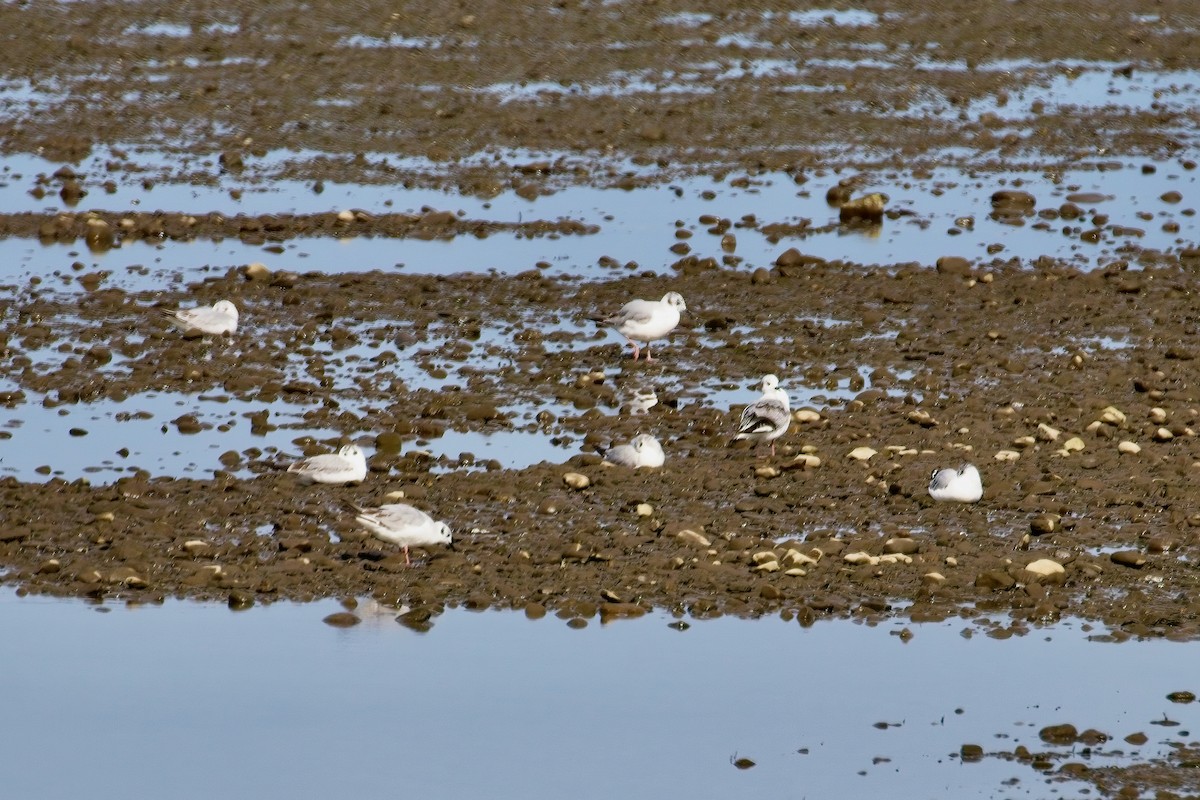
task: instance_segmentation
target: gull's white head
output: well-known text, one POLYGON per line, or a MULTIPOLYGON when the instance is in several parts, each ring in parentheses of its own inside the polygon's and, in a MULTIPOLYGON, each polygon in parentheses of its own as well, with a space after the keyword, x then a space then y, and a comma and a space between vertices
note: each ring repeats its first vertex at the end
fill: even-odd
POLYGON ((238 321, 239 313, 237 308, 230 300, 221 300, 213 304, 213 310, 226 316, 231 317, 234 321, 238 321))
POLYGON ((678 292, 669 292, 662 298, 661 302, 666 305, 680 312, 686 311, 687 309, 684 299, 678 292))
POLYGON ((647 434, 640 434, 631 439, 631 445, 635 451, 641 452, 652 447, 655 441, 651 435, 647 434))
POLYGON ((436 536, 440 543, 450 544, 452 540, 452 535, 451 530, 445 522, 438 522, 436 528, 436 536))
POLYGON ((762 378, 761 385, 763 393, 775 390, 779 387, 779 378, 773 374, 767 374, 762 378))
POLYGON ((358 461, 359 460, 365 460, 365 456, 361 449, 355 444, 349 444, 342 447, 337 451, 339 455, 350 460, 358 461))

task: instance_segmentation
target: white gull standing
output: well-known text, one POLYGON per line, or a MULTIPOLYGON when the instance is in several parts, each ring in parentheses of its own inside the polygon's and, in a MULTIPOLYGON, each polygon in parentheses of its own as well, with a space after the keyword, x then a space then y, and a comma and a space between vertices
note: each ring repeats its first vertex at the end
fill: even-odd
POLYGON ((978 502, 982 498, 983 490, 980 473, 974 465, 967 464, 958 469, 946 468, 933 471, 928 489, 930 496, 937 501, 948 501, 970 503, 978 502))
POLYGON ((402 546, 407 564, 411 565, 409 547, 422 547, 445 544, 450 546, 452 539, 451 531, 446 523, 433 520, 429 515, 410 505, 397 503, 381 505, 376 509, 368 509, 349 504, 357 514, 355 520, 380 540, 402 546))
POLYGON ((205 334, 231 334, 236 331, 239 315, 237 307, 230 300, 219 300, 211 306, 199 306, 192 308, 181 308, 173 311, 162 310, 163 315, 174 324, 181 328, 186 332, 199 332, 205 334))
POLYGON ((318 483, 336 485, 362 482, 368 473, 365 455, 357 445, 349 444, 339 449, 337 453, 315 455, 296 462, 289 466, 288 472, 297 474, 304 483, 318 483))
POLYGON ((754 443, 771 443, 771 456, 775 455, 775 440, 782 436, 788 429, 791 419, 789 398, 783 390, 779 388, 779 378, 773 374, 766 374, 761 381, 762 397, 745 408, 741 417, 738 430, 730 443, 747 438, 754 443))
POLYGON ((646 361, 652 361, 650 341, 665 337, 679 325, 681 311, 686 311, 686 305, 681 295, 675 292, 669 292, 659 301, 638 299, 628 302, 616 313, 606 317, 592 317, 596 321, 612 327, 627 338, 633 349, 634 361, 638 360, 640 352, 638 342, 646 342, 646 361))
POLYGON ((665 462, 665 454, 661 445, 655 437, 649 434, 639 434, 632 439, 630 443, 616 446, 604 452, 603 457, 605 463, 636 468, 644 467, 655 468, 662 467, 665 462))

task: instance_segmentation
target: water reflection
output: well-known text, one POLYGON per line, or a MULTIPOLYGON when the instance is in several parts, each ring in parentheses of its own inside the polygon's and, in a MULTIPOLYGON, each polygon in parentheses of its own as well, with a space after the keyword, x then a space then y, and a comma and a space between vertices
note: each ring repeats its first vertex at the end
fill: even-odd
POLYGON ((1058 750, 1037 738, 1042 726, 1061 723, 1099 729, 1115 741, 1070 757, 1091 767, 1128 761, 1114 750, 1148 757, 1200 726, 1200 707, 1169 703, 1166 693, 1194 687, 1199 643, 1139 642, 1120 646, 1087 641, 1082 625, 1066 623, 1007 640, 961 635, 970 622, 912 626, 913 639, 896 636, 900 623, 871 627, 838 621, 807 629, 775 619, 698 621, 680 633, 662 615, 575 630, 552 618, 532 622, 515 613, 451 611, 437 618, 429 634, 414 633, 384 616, 346 630, 321 624, 337 604, 273 605, 235 614, 221 606, 171 602, 161 608, 98 610, 81 602, 5 598, 0 623, 6 643, 5 710, 22 728, 7 744, 8 791, 19 797, 81 796, 136 780, 140 792, 180 798, 211 797, 214 786, 237 787, 238 795, 279 797, 452 797, 547 798, 807 796, 812 797, 994 797, 1005 789, 1037 793, 1046 778, 1028 765, 994 758, 963 765, 957 755, 964 744, 979 744, 985 752, 1058 750), (1137 731, 1150 737, 1140 748, 1119 741, 1137 731), (738 770, 730 762, 735 755, 755 761, 754 769, 738 770), (1155 726, 1167 713, 1179 727, 1155 726))

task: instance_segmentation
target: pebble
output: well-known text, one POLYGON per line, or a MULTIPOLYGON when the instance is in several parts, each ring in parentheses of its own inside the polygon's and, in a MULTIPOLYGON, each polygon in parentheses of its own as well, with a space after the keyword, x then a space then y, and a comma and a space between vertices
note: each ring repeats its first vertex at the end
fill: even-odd
POLYGON ((1036 199, 1034 195, 1028 192, 1017 190, 997 190, 991 197, 991 202, 994 207, 1024 207, 1032 209, 1036 206, 1036 199))
POLYGON ((563 481, 569 487, 576 490, 581 490, 588 487, 591 482, 587 476, 581 473, 573 472, 569 472, 563 475, 563 481))
POLYGON ((839 207, 839 214, 841 221, 845 222, 857 219, 869 222, 879 222, 883 217, 886 201, 885 195, 878 193, 873 193, 848 200, 839 207))
POLYGON ((1109 558, 1113 563, 1124 566, 1134 568, 1141 568, 1147 561, 1144 555, 1138 551, 1134 550, 1125 550, 1111 553, 1109 558))
POLYGON ((88 218, 86 224, 85 242, 91 249, 109 249, 115 244, 114 232, 106 221, 96 218, 88 218))
POLYGON ((357 616, 349 612, 336 612, 327 616, 323 620, 324 623, 333 627, 345 628, 352 627, 360 623, 361 619, 357 616))
POLYGON ((991 570, 980 573, 974 581, 974 587, 983 589, 1004 590, 1012 588, 1016 582, 1008 573, 1001 570, 991 570))
POLYGON ((118 583, 123 584, 131 588, 145 588, 149 583, 130 567, 118 567, 107 576, 110 583, 118 583))
POLYGON ((942 256, 936 260, 935 266, 938 273, 962 277, 969 275, 971 270, 971 264, 969 260, 963 257, 957 256, 942 256))
POLYGON ((856 448, 855 448, 847 454, 849 458, 861 461, 866 461, 876 455, 877 451, 868 446, 861 446, 856 448))
POLYGON ((946 580, 945 576, 938 572, 934 571, 922 575, 922 581, 927 584, 934 585, 938 585, 945 582, 946 580))
POLYGON ((1124 440, 1119 443, 1117 448, 1119 453, 1134 455, 1140 453, 1141 447, 1136 443, 1128 440, 1124 440))
POLYGON ((611 620, 620 618, 631 619, 643 616, 646 612, 646 608, 636 603, 628 602, 609 602, 599 606, 599 614, 602 622, 607 622, 611 620))
POLYGON ((1126 421, 1126 415, 1118 409, 1113 406, 1108 406, 1101 412, 1100 421, 1110 425, 1119 426, 1123 425, 1126 421))
POLYGON ((906 419, 925 428, 936 427, 938 424, 937 420, 928 412, 922 409, 917 409, 909 412, 906 419))
POLYGON ((196 539, 183 542, 182 549, 189 555, 194 556, 202 554, 209 550, 211 546, 207 541, 196 539))
POLYGON ((819 555, 815 558, 792 548, 789 548, 784 554, 782 560, 784 564, 792 566, 805 566, 818 564, 820 551, 814 548, 819 555))
POLYGON ((1053 744, 1073 744, 1078 736, 1078 732, 1075 726, 1068 723, 1066 724, 1052 725, 1044 727, 1039 733, 1039 737, 1045 742, 1053 744))
POLYGON ((1035 535, 1042 535, 1051 533, 1056 530, 1061 519, 1060 515, 1051 513, 1046 513, 1036 516, 1031 522, 1031 532, 1035 535))
POLYGON ((259 262, 254 262, 243 267, 242 272, 245 278, 252 281, 264 281, 269 280, 272 274, 270 269, 264 264, 259 262))
POLYGON ((1083 440, 1079 437, 1072 437, 1064 442, 1061 448, 1062 452, 1069 454, 1074 452, 1078 452, 1084 450, 1086 446, 1083 440))
POLYGON ((1155 407, 1150 409, 1149 413, 1149 417, 1152 423, 1161 425, 1167 421, 1168 417, 1167 413, 1162 407, 1155 407))
POLYGON ((1152 536, 1145 541, 1147 551, 1151 553, 1161 553, 1170 551, 1178 546, 1178 541, 1168 535, 1162 535, 1158 536, 1152 536))
POLYGON ((795 410, 792 415, 794 421, 803 424, 809 424, 819 422, 822 418, 820 413, 812 409, 806 408, 795 410))
POLYGON ((227 600, 228 607, 233 610, 242 610, 247 609, 254 605, 255 601, 255 597, 253 593, 242 589, 232 589, 229 594, 227 600))
POLYGON ((685 529, 677 532, 676 537, 683 542, 689 544, 704 547, 708 547, 712 544, 709 539, 700 533, 689 529, 685 529))
POLYGON ((1174 435, 1170 430, 1165 427, 1158 427, 1154 434, 1154 438, 1158 441, 1164 442, 1173 439, 1174 435))
POLYGON ((654 511, 653 506, 647 503, 639 503, 636 507, 636 514, 640 517, 649 517, 653 515, 654 511))
POLYGON ((783 469, 795 469, 810 470, 815 469, 821 466, 822 462, 820 458, 814 455, 806 453, 798 454, 790 463, 784 465, 783 469))
POLYGON ((429 608, 419 607, 410 610, 395 617, 396 622, 412 630, 419 632, 427 632, 433 627, 432 618, 433 614, 429 608))
POLYGON ((1061 431, 1044 423, 1038 423, 1037 430, 1038 438, 1044 441, 1052 442, 1057 440, 1061 434, 1061 431))
POLYGON ((1065 569, 1059 562, 1049 559, 1039 559, 1028 564, 1025 569, 1030 572, 1041 577, 1048 577, 1065 574, 1065 569))
POLYGON ((885 554, 903 554, 908 555, 920 551, 920 544, 917 540, 907 537, 898 537, 889 539, 884 543, 883 548, 885 554))
POLYGON ((1019 452, 1012 450, 1000 450, 994 455, 994 459, 998 461, 1007 462, 1016 461, 1021 457, 1019 452))

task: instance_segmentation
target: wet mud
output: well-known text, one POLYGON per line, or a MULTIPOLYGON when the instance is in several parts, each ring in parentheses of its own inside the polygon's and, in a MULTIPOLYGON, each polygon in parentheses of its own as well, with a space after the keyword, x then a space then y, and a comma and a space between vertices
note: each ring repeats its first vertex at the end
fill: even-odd
MULTIPOLYGON (((207 479, 155 475, 134 465, 115 481, 0 478, 2 579, 23 592, 149 601, 170 596, 221 599, 236 607, 287 599, 369 596, 410 606, 423 625, 448 605, 607 620, 664 607, 691 616, 782 614, 806 625, 825 617, 940 619, 963 614, 1001 638, 1070 615, 1097 621, 1099 636, 1193 638, 1200 634, 1200 479, 1195 198, 1182 193, 1127 225, 1173 225, 1179 245, 1167 251, 1128 246, 1102 263, 964 257, 949 234, 921 263, 867 264, 806 256, 803 223, 722 213, 682 221, 654 253, 613 252, 608 281, 547 272, 540 261, 511 276, 279 270, 224 263, 153 289, 120 288, 81 260, 2 287, 1 402, 16 415, 26 403, 52 409, 161 392, 262 405, 235 424, 270 432, 273 403, 298 405, 316 437, 294 437, 295 457, 353 441, 367 447, 371 473, 360 487, 299 487, 280 454, 253 447, 223 453, 207 479), (414 563, 357 529, 344 503, 383 503, 399 494, 454 529, 455 549, 419 551, 414 563), (677 291, 693 312, 647 364, 590 316, 677 291), (774 458, 727 442, 766 372, 802 403, 774 458), (452 431, 519 433, 552 442, 562 457, 516 469, 478 452, 433 456, 427 445, 452 431), (242 310, 239 333, 222 340, 183 337, 156 319, 156 310, 228 298, 242 310), (971 461, 983 472, 984 500, 971 506, 933 504, 925 490, 932 470, 971 461), (600 449, 652 432, 668 453, 661 470, 603 466, 600 449), (773 265, 740 268, 735 237, 755 234, 778 246, 773 265), (659 403, 634 414, 634 396, 653 388, 659 403), (439 382, 435 387, 403 378, 399 364, 439 382)), ((885 206, 891 172, 958 164, 983 176, 996 218, 1014 227, 1042 225, 1082 240, 1112 224, 1087 198, 1051 203, 1010 184, 1005 170, 1195 168, 1196 97, 1167 91, 1146 107, 1047 105, 1031 89, 1098 63, 1111 80, 1186 67, 1199 44, 1189 4, 1110 3, 1104 18, 1081 17, 1076 3, 1020 13, 1009 4, 884 4, 862 21, 700 6, 564 3, 546 7, 365 4, 349 19, 341 4, 315 3, 297 17, 275 4, 87 4, 105 13, 76 14, 76 4, 7 4, 0 12, 7 38, 2 151, 63 162, 58 172, 5 174, 8 184, 73 208, 0 214, 0 236, 104 250, 127 242, 235 238, 258 244, 359 235, 405 240, 598 235, 603 220, 490 221, 431 207, 419 213, 222 214, 203 207, 168 213, 105 205, 106 185, 209 184, 225 175, 304 182, 370 183, 535 198, 571 184, 631 190, 689 175, 781 174, 852 209, 828 229, 854 236, 898 222, 885 206), (138 166, 144 148, 170 155, 157 167, 138 166)), ((210 423, 185 412, 169 423, 185 434, 210 423)))

